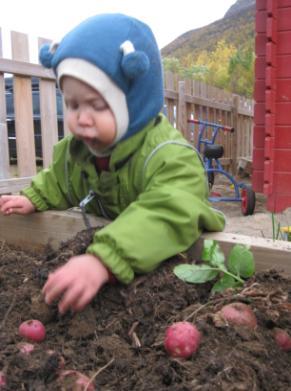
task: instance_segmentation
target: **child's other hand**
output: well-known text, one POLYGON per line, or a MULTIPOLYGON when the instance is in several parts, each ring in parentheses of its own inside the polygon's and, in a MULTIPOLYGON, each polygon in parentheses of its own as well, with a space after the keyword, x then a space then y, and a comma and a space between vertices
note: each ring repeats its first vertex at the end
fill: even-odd
POLYGON ((0 197, 0 212, 5 215, 17 214, 26 215, 35 212, 35 207, 32 203, 27 197, 20 195, 4 195, 0 197))
POLYGON ((93 298, 100 289, 109 279, 109 273, 107 269, 98 258, 90 254, 86 254, 73 257, 64 265, 49 275, 48 279, 44 286, 42 291, 45 297, 45 303, 50 304, 55 300, 60 299, 58 307, 61 314, 64 314, 69 308, 73 311, 81 311, 93 298))

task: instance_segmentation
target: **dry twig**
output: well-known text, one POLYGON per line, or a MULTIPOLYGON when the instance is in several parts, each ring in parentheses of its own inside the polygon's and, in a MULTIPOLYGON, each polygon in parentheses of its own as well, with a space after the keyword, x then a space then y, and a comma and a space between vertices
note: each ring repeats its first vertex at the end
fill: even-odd
POLYGON ((9 307, 4 316, 2 321, 0 325, 0 329, 2 329, 4 326, 9 315, 9 314, 11 311, 15 303, 15 301, 16 295, 14 295, 11 302, 9 307))
POLYGON ((115 359, 113 357, 107 364, 102 367, 91 377, 84 390, 85 391, 87 391, 90 385, 95 380, 99 374, 103 371, 113 363, 115 359))
POLYGON ((136 333, 134 332, 133 331, 132 336, 133 343, 136 348, 140 348, 142 346, 140 341, 136 333))
POLYGON ((141 343, 135 331, 136 327, 140 324, 139 323, 137 320, 136 322, 134 322, 128 333, 128 335, 132 340, 135 347, 139 348, 141 347, 141 343))
POLYGON ((128 333, 128 336, 131 337, 136 328, 139 324, 139 321, 135 321, 137 322, 134 322, 128 333))
POLYGON ((193 317, 204 308, 210 305, 217 304, 221 302, 225 301, 225 298, 219 298, 217 299, 211 299, 206 303, 197 308, 196 310, 191 313, 185 318, 182 320, 187 321, 193 317))

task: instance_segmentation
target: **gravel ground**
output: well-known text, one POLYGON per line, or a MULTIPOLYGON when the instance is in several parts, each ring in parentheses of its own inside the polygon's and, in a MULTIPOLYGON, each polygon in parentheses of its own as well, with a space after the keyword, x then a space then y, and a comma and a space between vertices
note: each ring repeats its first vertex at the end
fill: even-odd
MULTIPOLYGON (((256 204, 255 213, 251 216, 243 216, 241 212, 241 206, 239 202, 221 202, 212 204, 215 207, 223 211, 227 218, 226 223, 225 232, 261 237, 273 238, 272 217, 272 213, 266 210, 265 205, 265 199, 264 195, 257 193, 256 196, 256 204)), ((274 214, 275 223, 275 227, 281 226, 291 226, 291 206, 282 213, 274 214)), ((223 195, 226 194, 230 195, 234 192, 223 178, 218 178, 217 183, 213 188, 213 191, 220 193, 223 195)), ((250 183, 249 179, 240 179, 241 182, 250 183)))

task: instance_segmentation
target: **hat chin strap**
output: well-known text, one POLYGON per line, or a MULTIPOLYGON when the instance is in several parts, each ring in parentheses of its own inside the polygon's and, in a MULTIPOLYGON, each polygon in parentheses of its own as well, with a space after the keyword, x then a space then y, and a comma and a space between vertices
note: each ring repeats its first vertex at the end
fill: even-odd
POLYGON ((105 99, 113 113, 116 123, 116 136, 113 144, 109 148, 116 144, 127 132, 129 124, 129 116, 126 98, 126 96, 120 88, 109 78, 107 74, 95 65, 82 59, 74 58, 68 58, 60 62, 56 69, 58 84, 61 90, 61 79, 65 76, 71 76, 87 84, 93 88, 105 99))
POLYGON ((114 150, 115 142, 114 144, 105 149, 101 151, 92 148, 86 144, 85 144, 88 149, 94 156, 99 157, 106 157, 111 155, 112 153, 113 148, 114 150))

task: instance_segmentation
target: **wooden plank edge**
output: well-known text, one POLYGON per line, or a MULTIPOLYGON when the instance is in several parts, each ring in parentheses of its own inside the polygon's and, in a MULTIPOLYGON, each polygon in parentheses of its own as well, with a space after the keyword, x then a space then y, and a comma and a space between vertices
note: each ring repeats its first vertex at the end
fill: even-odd
POLYGON ((0 73, 8 73, 26 77, 35 77, 52 80, 55 80, 55 76, 54 72, 50 69, 45 68, 38 64, 34 64, 23 61, 16 60, 12 59, 8 59, 0 58, 0 73))
MULTIPOLYGON (((16 215, 6 216, 0 215, 0 241, 5 241, 9 244, 19 246, 25 249, 32 248, 40 248, 49 244, 52 248, 57 248, 63 242, 74 237, 79 232, 86 229, 80 210, 78 208, 74 208, 67 211, 47 211, 26 216, 16 215)), ((92 227, 101 228, 110 222, 108 220, 90 215, 87 216, 92 227)))
MULTIPOLYGON (((22 246, 25 248, 32 247, 42 247, 49 244, 56 249, 60 243, 73 237, 80 231, 86 229, 82 216, 78 208, 66 211, 50 211, 34 214, 27 216, 12 215, 8 217, 0 215, 0 241, 7 241, 7 243, 22 246)), ((218 242, 226 256, 234 245, 238 243, 248 245, 253 252, 257 271, 266 270, 274 268, 285 273, 286 275, 291 276, 291 242, 268 239, 264 238, 220 232, 221 233, 204 233, 189 250, 190 256, 199 260, 204 239, 212 239, 218 242)), ((108 220, 90 215, 88 215, 90 223, 93 227, 102 227, 109 223, 108 220)))

